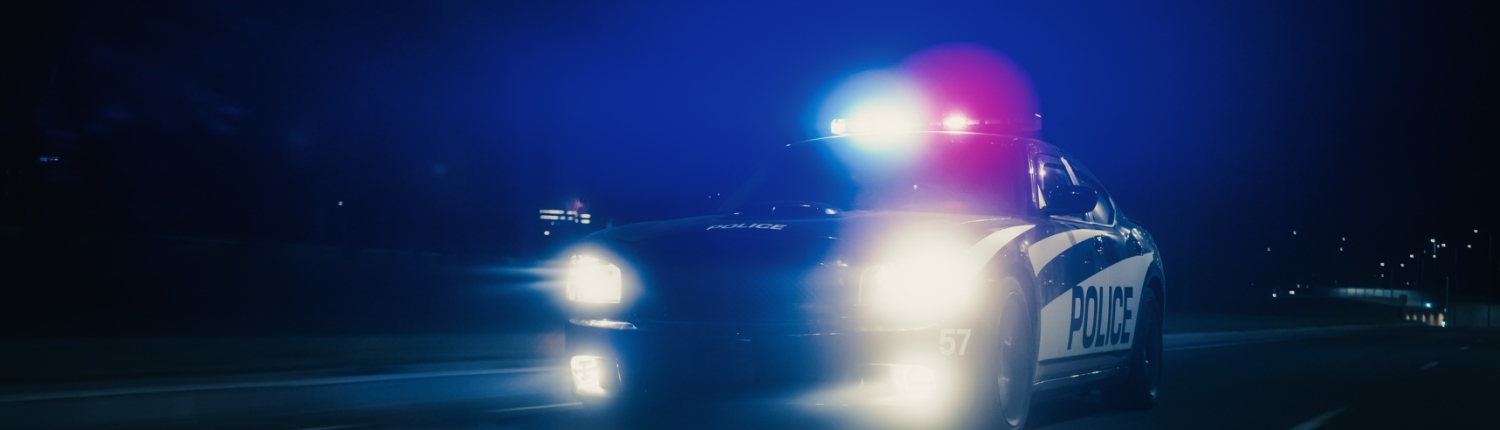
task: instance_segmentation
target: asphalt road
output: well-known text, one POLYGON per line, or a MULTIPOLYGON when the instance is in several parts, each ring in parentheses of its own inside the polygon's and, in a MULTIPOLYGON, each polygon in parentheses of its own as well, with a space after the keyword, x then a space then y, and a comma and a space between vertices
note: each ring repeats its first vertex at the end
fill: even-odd
POLYGON ((1110 411, 1094 397, 1062 400, 1036 407, 1038 429, 1125 428, 1367 429, 1376 428, 1500 428, 1500 417, 1492 414, 1500 400, 1500 338, 1497 334, 1433 329, 1405 329, 1392 331, 1326 338, 1174 350, 1166 352, 1165 397, 1157 408, 1142 412, 1110 411))
MULTIPOLYGON (((1166 351, 1163 399, 1155 409, 1146 411, 1108 410, 1096 394, 1051 399, 1035 404, 1031 421, 1034 429, 1163 429, 1231 429, 1500 428, 1500 399, 1500 333, 1428 328, 1406 328, 1333 337, 1177 348, 1166 351)), ((564 379, 561 368, 493 376, 471 389, 481 391, 484 386, 523 384, 532 391, 499 397, 470 396, 424 403, 394 400, 388 407, 294 416, 251 418, 234 422, 180 422, 183 428, 377 429, 398 428, 485 429, 778 428, 782 429, 883 427, 887 421, 850 420, 851 416, 877 416, 882 411, 840 406, 793 406, 774 400, 678 405, 624 419, 586 414, 550 383, 564 379)), ((357 388, 364 396, 411 389, 394 381, 357 388)), ((454 384, 474 386, 472 379, 456 378, 454 384)))

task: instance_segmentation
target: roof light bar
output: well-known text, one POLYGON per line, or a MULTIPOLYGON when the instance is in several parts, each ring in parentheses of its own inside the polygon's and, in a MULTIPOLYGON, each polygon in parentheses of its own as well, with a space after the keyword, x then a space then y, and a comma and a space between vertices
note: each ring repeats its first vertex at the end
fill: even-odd
POLYGON ((979 122, 960 115, 946 117, 942 122, 943 127, 949 130, 962 130, 966 128, 970 125, 975 125, 979 122))
POLYGON ((884 119, 854 118, 835 118, 830 125, 830 131, 835 135, 912 131, 1021 131, 1030 132, 1039 131, 1041 127, 1041 114, 1007 119, 988 119, 980 120, 961 115, 951 115, 939 121, 925 122, 884 119))

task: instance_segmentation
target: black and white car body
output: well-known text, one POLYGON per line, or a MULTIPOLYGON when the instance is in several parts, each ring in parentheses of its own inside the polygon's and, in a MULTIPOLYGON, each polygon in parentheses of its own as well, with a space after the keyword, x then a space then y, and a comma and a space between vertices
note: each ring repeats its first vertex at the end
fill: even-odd
POLYGON ((1034 394, 1100 388, 1108 402, 1140 409, 1154 405, 1161 366, 1161 326, 1165 283, 1160 254, 1150 234, 1122 214, 1098 180, 1071 155, 1041 140, 1000 134, 947 131, 906 131, 830 137, 792 144, 727 198, 722 214, 620 226, 591 234, 569 254, 567 347, 574 391, 586 405, 623 405, 621 401, 761 393, 805 393, 852 396, 870 404, 922 404, 937 417, 1011 428, 1023 427, 1034 394))

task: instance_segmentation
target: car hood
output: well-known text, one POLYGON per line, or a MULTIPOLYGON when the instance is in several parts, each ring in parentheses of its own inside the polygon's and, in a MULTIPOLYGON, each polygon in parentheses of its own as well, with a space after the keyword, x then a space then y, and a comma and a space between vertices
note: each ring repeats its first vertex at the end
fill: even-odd
POLYGON ((618 262, 642 293, 635 316, 676 320, 801 320, 838 317, 835 306, 854 303, 861 270, 880 261, 882 253, 892 247, 892 239, 911 232, 935 232, 978 240, 986 232, 1021 223, 1015 219, 962 215, 903 212, 857 211, 828 216, 795 218, 769 218, 727 214, 634 224, 598 232, 586 238, 587 247, 596 247, 618 262))

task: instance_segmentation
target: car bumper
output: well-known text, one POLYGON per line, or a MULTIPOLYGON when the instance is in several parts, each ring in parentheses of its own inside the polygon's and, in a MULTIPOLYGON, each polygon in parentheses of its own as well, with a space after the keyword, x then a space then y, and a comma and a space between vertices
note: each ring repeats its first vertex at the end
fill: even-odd
POLYGON ((604 328, 574 324, 567 328, 567 348, 575 392, 581 397, 608 398, 630 397, 669 398, 688 396, 695 398, 775 395, 841 397, 825 401, 845 401, 851 396, 861 401, 917 401, 940 398, 972 373, 970 354, 944 353, 940 345, 941 327, 894 331, 859 331, 819 330, 798 326, 752 325, 734 327, 685 323, 641 324, 633 329, 604 328))

